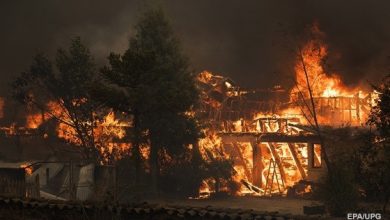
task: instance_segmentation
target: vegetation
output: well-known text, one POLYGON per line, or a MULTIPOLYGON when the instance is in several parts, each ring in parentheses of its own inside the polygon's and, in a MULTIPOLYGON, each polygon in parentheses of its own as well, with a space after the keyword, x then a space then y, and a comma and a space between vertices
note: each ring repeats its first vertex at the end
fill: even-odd
POLYGON ((57 122, 65 125, 71 127, 74 132, 65 134, 78 141, 81 147, 79 149, 83 159, 99 162, 101 159, 99 153, 99 143, 95 140, 93 127, 100 118, 100 116, 94 113, 98 105, 91 92, 97 80, 97 76, 94 61, 89 51, 81 42, 80 38, 76 38, 72 40, 68 51, 63 49, 58 49, 55 61, 55 65, 47 58, 41 54, 34 57, 34 60, 29 70, 21 74, 12 84, 15 98, 21 102, 39 109, 50 118, 54 118, 57 122))
POLYGON ((317 192, 319 197, 327 206, 331 214, 338 216, 356 210, 358 201, 379 202, 383 204, 382 210, 385 214, 390 197, 390 139, 389 135, 390 127, 390 76, 387 76, 380 86, 373 86, 378 93, 377 105, 373 107, 368 123, 373 127, 369 130, 354 129, 350 127, 346 127, 337 129, 331 129, 323 131, 330 155, 332 168, 332 174, 328 174, 321 183, 317 192))
MULTIPOLYGON (((201 135, 199 121, 195 115, 199 95, 194 76, 189 69, 189 62, 186 56, 182 53, 179 42, 162 10, 158 9, 150 9, 142 15, 135 27, 135 34, 130 38, 128 49, 122 54, 111 53, 108 57, 109 64, 98 71, 89 50, 82 44, 80 38, 73 39, 68 50, 58 49, 54 64, 43 55, 37 55, 29 70, 21 74, 12 84, 14 97, 22 103, 39 109, 45 118, 54 119, 57 124, 69 127, 62 135, 73 144, 77 145, 83 159, 98 164, 110 162, 118 165, 121 179, 125 178, 129 180, 135 178, 136 185, 142 182, 150 183, 153 192, 161 191, 172 192, 187 196, 196 196, 203 179, 213 177, 218 184, 221 179, 230 179, 232 174, 232 165, 226 166, 225 161, 206 163, 200 154, 197 143, 201 135), (126 151, 119 161, 111 155, 114 150, 105 143, 101 143, 96 136, 96 129, 109 111, 120 112, 131 124, 126 131, 126 138, 131 150, 126 151)), ((128 187, 131 182, 125 181, 128 187)))
MULTIPOLYGON (((158 189, 159 176, 164 173, 167 179, 172 179, 172 171, 177 175, 188 175, 186 168, 191 169, 195 172, 199 171, 200 164, 192 164, 193 160, 190 145, 195 146, 200 134, 197 121, 191 113, 198 100, 198 92, 195 85, 194 76, 189 70, 188 59, 182 54, 178 41, 175 37, 171 28, 161 9, 147 11, 141 18, 135 27, 135 35, 130 39, 129 47, 123 55, 113 53, 108 57, 110 65, 103 68, 102 73, 104 78, 109 85, 103 93, 107 95, 104 101, 108 106, 132 116, 133 124, 132 141, 133 145, 132 156, 136 161, 136 166, 139 173, 141 159, 139 146, 146 142, 150 147, 149 167, 151 171, 154 192, 158 189), (110 97, 120 97, 114 100, 110 97)), ((195 181, 200 182, 200 176, 195 181)), ((172 187, 175 185, 167 184, 172 187)))
POLYGON ((327 174, 320 184, 318 192, 316 192, 321 200, 323 201, 327 208, 329 212, 332 216, 337 216, 341 217, 345 216, 347 212, 350 212, 356 210, 358 201, 357 185, 353 183, 353 173, 338 164, 334 164, 334 169, 332 175, 327 174))
POLYGON ((363 183, 366 188, 368 193, 368 197, 380 199, 383 203, 383 212, 385 212, 390 199, 390 74, 384 78, 382 85, 374 86, 374 88, 378 93, 377 105, 373 107, 369 123, 377 128, 377 132, 372 135, 371 140, 372 144, 362 149, 362 158, 364 162, 364 167, 363 172, 367 177, 363 183))
POLYGON ((360 159, 358 161, 358 152, 362 142, 362 140, 367 131, 362 131, 348 126, 336 129, 332 128, 323 128, 324 141, 328 147, 328 150, 331 160, 329 161, 332 166, 332 173, 327 173, 320 182, 315 193, 318 198, 323 201, 331 215, 336 216, 345 216, 346 212, 351 212, 357 209, 359 198, 359 185, 357 181, 360 178, 359 173, 361 169, 360 159))

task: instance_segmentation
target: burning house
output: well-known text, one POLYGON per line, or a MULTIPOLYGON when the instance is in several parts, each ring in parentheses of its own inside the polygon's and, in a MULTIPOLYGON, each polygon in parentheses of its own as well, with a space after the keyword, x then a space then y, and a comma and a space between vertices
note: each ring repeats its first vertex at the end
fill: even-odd
POLYGON ((202 94, 206 99, 207 104, 201 112, 208 118, 209 128, 206 132, 208 135, 205 140, 201 140, 200 146, 212 151, 215 157, 225 157, 233 160, 236 173, 236 180, 242 184, 240 194, 254 194, 261 195, 279 193, 285 193, 287 188, 302 180, 314 180, 326 170, 321 161, 321 148, 318 136, 301 128, 301 118, 297 115, 277 115, 289 101, 288 92, 279 87, 268 90, 244 90, 238 87, 228 79, 219 76, 215 76, 208 72, 204 72, 199 75, 201 84, 206 77, 213 88, 202 94), (272 98, 265 99, 268 95, 272 98), (223 97, 218 99, 214 97, 223 97))
MULTIPOLYGON (((326 172, 326 166, 322 158, 321 140, 308 121, 309 113, 297 102, 291 102, 290 93, 278 87, 266 91, 244 90, 235 85, 230 79, 219 76, 215 76, 208 72, 204 72, 199 75, 201 84, 205 83, 204 78, 208 79, 210 89, 202 94, 205 98, 204 105, 201 114, 207 118, 208 127, 206 140, 201 140, 200 145, 213 152, 214 156, 228 158, 233 160, 237 179, 242 185, 240 193, 244 194, 248 193, 262 195, 278 193, 283 194, 287 192, 287 188, 292 187, 300 181, 315 181, 326 172), (265 93, 273 98, 268 99, 262 98, 265 93)), ((359 93, 349 95, 317 96, 313 98, 317 107, 318 119, 321 126, 339 126, 344 125, 361 126, 365 121, 368 115, 372 98, 370 94, 363 96, 359 93)))
MULTIPOLYGON (((270 89, 242 89, 230 79, 222 76, 215 75, 207 71, 200 73, 198 79, 202 93, 203 106, 200 112, 209 126, 206 131, 207 137, 200 141, 200 146, 206 150, 212 152, 212 157, 219 157, 234 160, 235 180, 242 184, 238 194, 268 195, 275 194, 284 194, 292 190, 299 194, 310 191, 310 186, 306 184, 318 180, 326 171, 326 165, 323 160, 323 152, 321 139, 315 126, 328 126, 337 127, 347 125, 359 127, 364 125, 368 117, 375 94, 364 91, 360 88, 349 88, 344 85, 339 75, 326 73, 322 66, 322 61, 327 53, 327 48, 322 39, 323 34, 315 24, 312 31, 314 38, 306 43, 299 51, 295 67, 295 86, 288 91, 279 86, 275 86, 270 89)), ((205 181, 203 191, 213 191, 212 182, 205 181)), ((210 153, 205 155, 210 158, 210 153)))

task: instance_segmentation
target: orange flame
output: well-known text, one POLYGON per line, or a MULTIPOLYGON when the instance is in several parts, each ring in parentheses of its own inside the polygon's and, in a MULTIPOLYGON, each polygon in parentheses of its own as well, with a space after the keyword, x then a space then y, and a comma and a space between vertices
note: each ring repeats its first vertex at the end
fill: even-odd
MULTIPOLYGON (((100 120, 96 120, 94 123, 93 133, 95 141, 95 145, 100 149, 102 155, 105 157, 104 160, 108 160, 108 158, 113 156, 117 159, 124 152, 129 150, 130 144, 126 141, 120 142, 126 135, 126 127, 130 127, 132 125, 127 122, 121 122, 115 118, 114 112, 110 112, 100 120)), ((46 120, 48 120, 54 117, 61 120, 57 125, 57 136, 60 138, 65 140, 70 143, 80 146, 82 145, 81 141, 78 137, 75 129, 72 125, 72 122, 68 113, 61 105, 61 103, 51 101, 46 104, 47 111, 44 113, 35 113, 27 115, 26 120, 26 128, 34 129, 39 127, 46 120)), ((73 101, 73 105, 78 106, 86 102, 86 99, 82 99, 73 101)))
MULTIPOLYGON (((295 75, 296 85, 291 91, 290 99, 292 103, 299 103, 309 99, 308 81, 312 92, 318 113, 317 118, 320 123, 333 125, 339 123, 343 124, 345 123, 359 125, 365 122, 368 116, 368 112, 362 109, 361 105, 371 105, 366 101, 363 100, 371 94, 363 92, 361 88, 351 88, 346 86, 343 82, 339 74, 335 73, 327 73, 323 67, 323 63, 328 53, 328 47, 323 41, 325 34, 319 28, 316 22, 311 28, 312 38, 300 49, 295 67, 295 75)), ((296 108, 284 110, 284 113, 305 113, 296 108)), ((305 116, 312 117, 307 111, 305 116)), ((307 122, 307 117, 303 121, 307 122)))
POLYGON ((307 73, 310 86, 315 97, 324 97, 347 96, 351 96, 358 91, 357 90, 348 88, 344 85, 340 77, 337 73, 332 73, 330 74, 326 73, 322 65, 324 59, 328 54, 328 46, 322 41, 325 35, 319 28, 319 24, 314 23, 311 29, 311 31, 313 38, 307 42, 299 52, 297 62, 295 68, 297 88, 293 89, 293 93, 299 92, 298 89, 305 92, 303 93, 308 97, 307 90, 308 92, 307 82, 305 72, 307 73))
POLYGON ((44 115, 42 114, 29 114, 31 115, 27 115, 26 120, 26 126, 27 128, 31 128, 33 129, 37 128, 43 123, 44 119, 44 115))
POLYGON ((25 163, 27 164, 22 164, 21 163, 20 168, 24 168, 27 175, 32 175, 33 171, 33 170, 31 166, 28 165, 30 164, 25 163))

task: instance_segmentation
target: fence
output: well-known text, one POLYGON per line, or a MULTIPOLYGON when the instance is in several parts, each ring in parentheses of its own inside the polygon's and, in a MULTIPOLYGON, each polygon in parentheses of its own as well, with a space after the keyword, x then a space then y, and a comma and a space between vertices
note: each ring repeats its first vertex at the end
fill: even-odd
POLYGON ((26 192, 25 171, 23 168, 0 168, 0 194, 1 196, 10 197, 20 197, 18 198, 24 197, 26 192))

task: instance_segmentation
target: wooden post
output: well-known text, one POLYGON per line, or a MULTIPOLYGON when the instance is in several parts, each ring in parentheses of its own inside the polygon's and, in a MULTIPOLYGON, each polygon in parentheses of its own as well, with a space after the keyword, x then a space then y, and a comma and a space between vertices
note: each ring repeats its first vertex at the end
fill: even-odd
POLYGON ((310 142, 307 144, 308 150, 307 148, 308 152, 308 168, 311 169, 315 166, 313 166, 314 164, 314 144, 310 142))
POLYGON ((349 107, 348 105, 349 111, 349 121, 352 121, 353 117, 352 116, 352 103, 350 98, 348 100, 350 101, 348 103, 349 107))
POLYGON ((250 171, 247 166, 245 162, 245 159, 242 154, 237 144, 237 142, 232 142, 232 144, 237 153, 239 157, 242 162, 242 163, 244 170, 246 176, 251 183, 252 181, 252 176, 250 171))
POLYGON ((300 173, 302 178, 305 179, 306 177, 306 175, 303 168, 301 163, 298 157, 297 156, 294 145, 290 143, 288 143, 289 149, 293 157, 295 163, 300 173))
POLYGON ((117 202, 118 200, 118 194, 117 196, 118 190, 118 186, 117 181, 118 183, 117 176, 117 166, 115 163, 114 168, 114 201, 117 202))
POLYGON ((251 144, 253 151, 253 169, 252 173, 253 183, 254 185, 260 188, 262 187, 262 179, 263 165, 262 158, 261 145, 256 143, 257 142, 251 142, 251 144))
POLYGON ((49 185, 50 173, 49 174, 50 170, 49 168, 46 168, 46 186, 48 186, 49 185))
POLYGON ((357 118, 359 123, 361 123, 360 112, 360 105, 359 94, 357 94, 356 97, 356 112, 357 118))
POLYGON ((74 200, 74 194, 73 190, 74 192, 73 185, 73 161, 69 161, 69 189, 68 187, 69 193, 69 200, 74 200))
POLYGON ((31 191, 33 191, 32 196, 34 198, 40 198, 40 185, 39 174, 37 174, 35 180, 34 186, 35 186, 33 190, 31 191))

